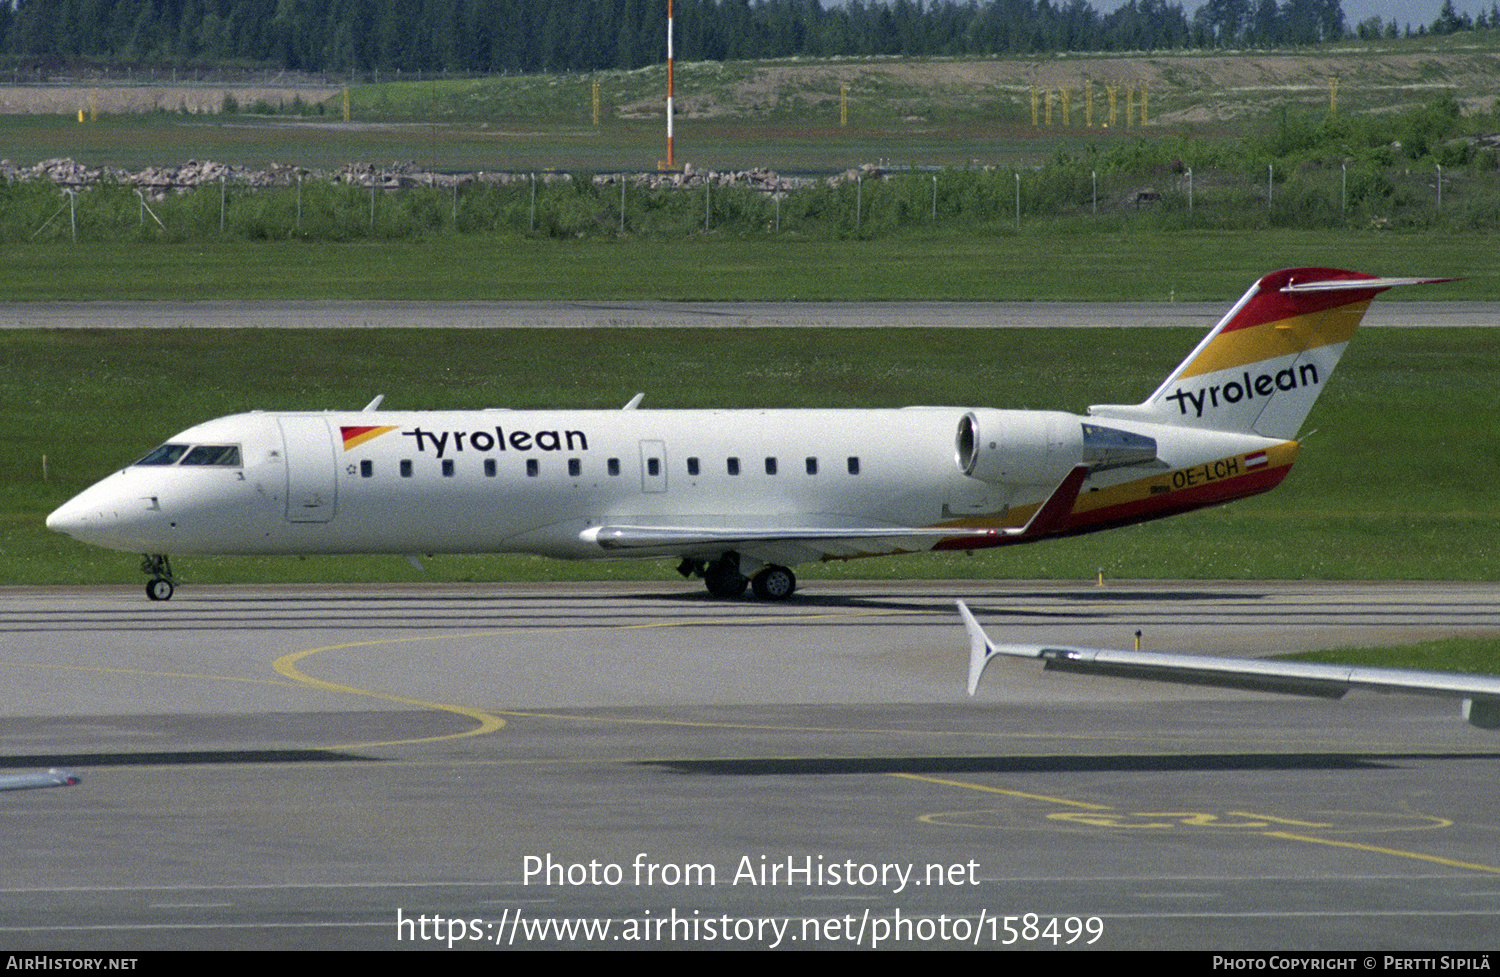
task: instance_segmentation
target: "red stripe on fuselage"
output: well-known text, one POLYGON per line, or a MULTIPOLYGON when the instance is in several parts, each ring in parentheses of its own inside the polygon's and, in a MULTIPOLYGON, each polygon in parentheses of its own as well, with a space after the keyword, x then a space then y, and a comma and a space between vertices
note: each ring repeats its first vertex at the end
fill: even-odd
POLYGON ((1263 493, 1276 487, 1292 468, 1290 464, 1253 469, 1242 474, 1191 487, 1169 491, 1112 505, 1071 513, 1059 530, 1047 536, 1024 540, 1003 536, 981 539, 966 538, 945 540, 934 546, 934 550, 969 550, 1033 541, 1037 538, 1055 538, 1082 534, 1150 521, 1263 493))

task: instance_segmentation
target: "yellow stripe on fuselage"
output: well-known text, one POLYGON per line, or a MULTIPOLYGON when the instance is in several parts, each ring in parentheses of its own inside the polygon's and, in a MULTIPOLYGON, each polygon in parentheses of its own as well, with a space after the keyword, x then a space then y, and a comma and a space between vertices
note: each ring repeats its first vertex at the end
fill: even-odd
MULTIPOLYGON (((1162 499, 1171 493, 1200 488, 1212 482, 1247 475, 1257 470, 1270 470, 1290 467, 1300 451, 1300 441, 1286 441, 1264 449, 1266 460, 1262 465, 1250 465, 1247 459, 1260 452, 1252 452, 1192 466, 1154 473, 1145 477, 1096 489, 1086 489, 1080 493, 1070 515, 1080 517, 1099 509, 1142 504, 1152 499, 1162 499)), ((1025 525, 1040 503, 1014 507, 1001 516, 974 517, 945 521, 936 525, 940 527, 985 528, 1012 528, 1025 525)))

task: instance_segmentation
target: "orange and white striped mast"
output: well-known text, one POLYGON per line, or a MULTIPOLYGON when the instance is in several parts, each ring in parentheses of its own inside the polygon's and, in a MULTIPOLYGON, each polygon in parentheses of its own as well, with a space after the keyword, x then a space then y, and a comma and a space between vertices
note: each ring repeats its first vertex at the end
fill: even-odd
POLYGON ((670 170, 675 169, 674 148, 674 108, 673 104, 674 90, 673 13, 673 0, 667 0, 667 90, 666 107, 667 151, 666 168, 670 170))

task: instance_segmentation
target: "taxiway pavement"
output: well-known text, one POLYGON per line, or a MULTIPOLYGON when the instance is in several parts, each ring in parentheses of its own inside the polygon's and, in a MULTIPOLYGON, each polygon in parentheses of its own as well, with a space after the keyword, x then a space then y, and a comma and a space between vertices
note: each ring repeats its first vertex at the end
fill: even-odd
POLYGON ((417 587, 182 587, 173 601, 153 605, 135 588, 1 589, 4 769, 66 766, 83 774, 81 785, 0 794, 8 851, 0 866, 0 938, 10 949, 581 947, 1085 946, 1109 948, 1487 950, 1500 923, 1500 863, 1493 803, 1500 737, 1462 724, 1455 702, 1355 693, 1339 704, 1048 673, 1027 662, 995 663, 973 701, 962 694, 967 645, 951 600, 962 596, 996 637, 1129 647, 1138 628, 1146 647, 1239 654, 1500 631, 1500 584, 818 582, 784 605, 713 601, 689 584, 511 584, 417 587))

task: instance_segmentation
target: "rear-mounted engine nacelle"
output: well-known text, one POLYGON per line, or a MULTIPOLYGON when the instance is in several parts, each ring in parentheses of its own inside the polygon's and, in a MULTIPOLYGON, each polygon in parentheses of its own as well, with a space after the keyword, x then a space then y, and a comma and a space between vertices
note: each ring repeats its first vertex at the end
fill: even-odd
POLYGON ((1154 438, 1083 421, 1077 416, 1060 412, 983 409, 970 412, 961 419, 956 436, 956 464, 965 475, 994 484, 1057 484, 1075 465, 1086 464, 1094 471, 1154 462, 1158 448, 1154 438))
POLYGON ((964 474, 993 484, 1057 484, 1082 458, 1082 430, 1078 417, 1061 412, 1023 411, 984 409, 970 412, 960 420, 956 437, 956 463, 964 474))

